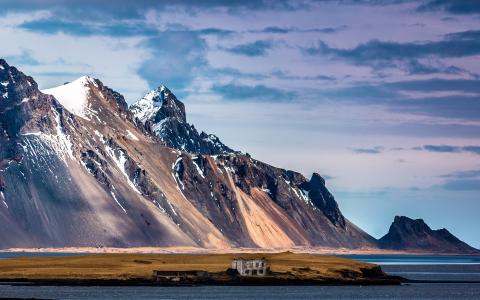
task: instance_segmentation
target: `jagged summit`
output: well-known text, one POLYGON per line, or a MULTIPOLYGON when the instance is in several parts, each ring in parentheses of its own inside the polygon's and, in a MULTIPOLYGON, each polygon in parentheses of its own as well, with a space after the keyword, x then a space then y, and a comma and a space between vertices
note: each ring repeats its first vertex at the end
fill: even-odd
POLYGON ((167 87, 161 85, 156 89, 149 92, 141 99, 129 107, 133 113, 140 121, 163 141, 167 146, 188 152, 193 153, 214 155, 218 154, 233 153, 233 150, 221 142, 217 136, 203 132, 199 133, 195 127, 186 121, 185 105, 180 101, 176 97, 167 87))
POLYGON ((468 245, 450 233, 447 229, 443 228, 438 230, 433 230, 425 223, 423 219, 412 219, 405 216, 395 216, 394 220, 390 227, 389 232, 379 240, 379 244, 382 248, 391 249, 396 249, 427 252, 460 253, 478 253, 478 250, 468 245))
POLYGON ((149 120, 155 123, 159 122, 167 118, 173 118, 182 123, 186 122, 185 105, 175 97, 168 88, 161 84, 158 88, 151 91, 133 105, 131 107, 132 112, 144 123, 149 120))

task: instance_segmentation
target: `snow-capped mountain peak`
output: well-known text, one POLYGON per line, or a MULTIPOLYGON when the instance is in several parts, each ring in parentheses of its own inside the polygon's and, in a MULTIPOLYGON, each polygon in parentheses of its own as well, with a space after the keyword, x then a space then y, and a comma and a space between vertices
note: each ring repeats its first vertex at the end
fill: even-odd
POLYGON ((156 89, 152 90, 146 94, 143 98, 138 101, 133 105, 132 105, 131 109, 135 116, 144 123, 158 112, 162 105, 163 99, 163 93, 167 87, 162 85, 156 89))
POLYGON ((97 86, 95 79, 89 76, 83 76, 73 81, 60 86, 48 89, 42 90, 43 93, 52 95, 70 112, 82 118, 89 120, 89 110, 88 99, 90 91, 90 85, 97 86))
POLYGON ((214 155, 214 154, 231 153, 235 151, 222 143, 216 136, 207 134, 203 132, 199 133, 193 125, 189 124, 186 120, 185 106, 167 87, 161 85, 156 89, 151 91, 138 101, 130 106, 130 110, 139 120, 153 131, 167 146, 189 152, 214 155))
POLYGON ((149 120, 157 123, 167 118, 173 118, 182 123, 186 123, 185 107, 183 103, 177 99, 173 93, 164 85, 160 85, 159 87, 151 91, 138 101, 131 106, 131 110, 134 114, 134 115, 144 123, 149 120))

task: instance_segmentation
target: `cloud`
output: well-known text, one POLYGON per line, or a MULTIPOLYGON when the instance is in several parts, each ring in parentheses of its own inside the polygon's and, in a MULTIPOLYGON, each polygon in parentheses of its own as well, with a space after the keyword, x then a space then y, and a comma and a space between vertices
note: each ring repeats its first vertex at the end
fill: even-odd
POLYGON ((462 149, 463 151, 472 153, 476 154, 480 154, 480 146, 466 146, 462 147, 462 149))
POLYGON ((447 79, 431 78, 433 79, 422 80, 418 80, 402 81, 386 84, 386 86, 394 88, 398 90, 423 91, 459 91, 467 93, 480 93, 480 80, 462 79, 447 79))
POLYGON ((461 171, 448 174, 440 176, 441 177, 449 179, 442 186, 445 190, 460 191, 465 191, 480 190, 480 170, 470 170, 466 171, 461 171))
POLYGON ((277 78, 287 80, 310 80, 329 81, 333 81, 337 79, 333 76, 323 75, 319 74, 319 75, 308 76, 303 76, 289 75, 288 73, 281 71, 276 71, 271 73, 271 75, 277 78))
POLYGON ((465 146, 440 145, 423 145, 423 150, 431 152, 452 153, 457 153, 464 152, 476 154, 480 154, 480 146, 475 146, 471 145, 465 146))
POLYGON ((279 34, 284 34, 292 32, 297 30, 297 28, 291 27, 287 28, 283 27, 270 26, 272 27, 267 27, 262 30, 257 30, 252 32, 272 33, 279 34))
POLYGON ((294 11, 308 8, 309 6, 305 2, 301 1, 279 0, 275 1, 261 0, 234 0, 230 1, 218 0, 207 0, 203 1, 185 0, 179 0, 172 2, 168 1, 148 0, 125 1, 109 0, 84 0, 80 1, 60 0, 48 0, 44 1, 34 0, 4 0, 2 3, 2 12, 6 13, 11 12, 39 10, 49 10, 58 12, 59 15, 83 17, 85 19, 101 19, 107 16, 113 16, 132 19, 143 15, 146 11, 154 9, 159 10, 166 10, 173 7, 178 9, 182 8, 191 12, 191 13, 199 10, 226 9, 233 13, 234 12, 244 10, 261 10, 294 11))
POLYGON ((456 153, 461 151, 461 148, 456 146, 444 145, 426 145, 422 147, 424 148, 423 149, 430 152, 434 152, 451 153, 456 153))
MULTIPOLYGON (((333 99, 347 103, 365 105, 380 105, 395 113, 450 118, 457 120, 476 121, 480 121, 480 101, 478 101, 480 94, 480 80, 472 79, 445 79, 434 78, 423 80, 415 80, 397 81, 386 83, 371 84, 359 82, 351 86, 323 90, 319 90, 317 94, 317 99, 333 99)), ((478 130, 478 126, 472 126, 478 130)), ((457 123, 456 127, 462 125, 457 123)))
POLYGON ((377 147, 369 148, 354 148, 350 149, 355 153, 360 154, 378 154, 382 153, 385 149, 384 147, 380 146, 375 146, 377 147))
POLYGON ((466 171, 459 171, 447 174, 441 175, 438 177, 445 178, 459 178, 463 179, 467 178, 471 179, 472 178, 480 178, 480 170, 468 170, 466 171))
POLYGON ((459 75, 464 74, 470 77, 478 79, 479 75, 459 67, 452 65, 445 66, 443 65, 437 66, 433 65, 429 65, 425 63, 421 63, 418 59, 413 59, 409 61, 406 61, 404 65, 400 64, 397 65, 398 68, 405 70, 408 74, 413 75, 419 75, 440 74, 459 75))
MULTIPOLYGON (((419 146, 407 148, 401 147, 394 147, 386 148, 382 146, 377 146, 370 148, 350 148, 351 151, 358 154, 380 154, 386 151, 406 151, 410 150, 417 151, 423 151, 439 153, 467 153, 480 154, 480 146, 465 146, 443 145, 425 145, 423 146, 419 146)), ((402 158, 396 161, 399 162, 405 162, 402 158)), ((449 176, 444 175, 445 178, 449 176)), ((472 172, 467 174, 473 174, 472 172)))
POLYGON ((466 31, 450 33, 445 35, 446 39, 451 40, 478 40, 480 37, 480 30, 468 30, 466 31))
POLYGON ((439 10, 448 12, 454 14, 476 14, 480 13, 480 2, 473 0, 429 0, 428 2, 418 7, 418 10, 424 12, 435 11, 439 10))
POLYGON ((234 68, 227 67, 225 68, 211 68, 210 71, 212 77, 216 75, 226 76, 230 76, 236 78, 236 79, 241 78, 260 80, 268 78, 270 76, 259 73, 257 73, 243 72, 239 70, 234 68))
POLYGON ((438 41, 410 42, 396 42, 390 41, 372 40, 349 49, 337 48, 331 47, 324 42, 320 40, 317 46, 303 48, 303 52, 308 55, 315 56, 324 56, 332 58, 344 59, 357 65, 365 65, 370 66, 376 69, 381 69, 391 67, 397 67, 398 61, 412 61, 412 59, 416 59, 428 57, 449 58, 465 57, 480 54, 480 39, 475 38, 479 31, 466 31, 464 32, 458 32, 445 35, 443 39, 438 41))
POLYGON ((249 57, 258 56, 264 56, 267 54, 267 50, 269 50, 273 48, 273 42, 270 40, 259 40, 251 43, 241 44, 230 48, 224 49, 227 51, 238 55, 251 56, 249 57))
POLYGON ((24 22, 18 27, 33 32, 48 34, 54 34, 63 33, 76 36, 89 36, 94 35, 117 36, 149 36, 157 34, 158 30, 149 27, 144 24, 118 23, 112 24, 104 24, 88 22, 86 23, 74 21, 68 21, 55 18, 50 18, 46 19, 41 19, 24 22))
POLYGON ((206 28, 202 29, 199 29, 194 31, 201 35, 214 35, 222 37, 228 37, 236 34, 236 32, 235 31, 217 28, 206 28))
POLYGON ((19 55, 7 56, 3 58, 8 61, 11 65, 23 65, 25 64, 33 66, 40 65, 40 62, 36 59, 32 55, 31 51, 23 50, 22 53, 18 54, 19 55))
POLYGON ((205 57, 207 48, 205 40, 197 33, 190 31, 164 31, 142 43, 141 47, 151 52, 151 55, 138 67, 138 72, 142 77, 146 79, 151 87, 155 87, 161 84, 164 84, 176 92, 179 96, 183 96, 182 90, 187 87, 203 68, 207 68, 208 64, 205 57))
POLYGON ((334 33, 344 30, 348 27, 346 26, 333 27, 317 28, 303 29, 295 27, 284 27, 270 26, 260 30, 252 30, 249 32, 258 33, 271 33, 276 34, 299 33, 323 33, 327 34, 334 33))
POLYGON ((458 191, 465 191, 480 190, 480 180, 466 179, 464 180, 454 180, 448 181, 442 185, 443 188, 447 190, 458 191))
POLYGON ((268 87, 264 85, 260 85, 250 86, 232 83, 228 84, 223 84, 225 85, 217 84, 213 85, 212 91, 221 95, 226 101, 235 100, 277 101, 279 102, 292 100, 291 99, 295 96, 295 92, 286 91, 279 89, 268 87))

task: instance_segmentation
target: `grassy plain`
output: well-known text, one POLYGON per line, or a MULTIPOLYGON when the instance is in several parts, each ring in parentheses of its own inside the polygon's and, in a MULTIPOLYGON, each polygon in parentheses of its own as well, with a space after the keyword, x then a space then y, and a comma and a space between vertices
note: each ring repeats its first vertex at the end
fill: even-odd
POLYGON ((373 276, 378 276, 378 269, 375 265, 348 259, 330 256, 285 252, 283 253, 200 254, 93 254, 74 256, 50 257, 20 257, 8 259, 0 259, 0 280, 53 281, 141 281, 147 281, 152 279, 153 270, 183 271, 192 270, 201 270, 213 273, 226 271, 234 258, 265 258, 270 269, 271 275, 278 278, 298 280, 333 281, 344 281, 367 280, 373 276))

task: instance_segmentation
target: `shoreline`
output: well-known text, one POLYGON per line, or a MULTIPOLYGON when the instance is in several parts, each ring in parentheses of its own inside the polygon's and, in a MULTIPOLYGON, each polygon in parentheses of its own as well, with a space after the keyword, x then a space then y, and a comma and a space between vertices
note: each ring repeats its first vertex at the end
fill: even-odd
POLYGON ((411 283, 403 278, 392 278, 390 279, 343 281, 333 281, 295 280, 281 280, 273 279, 256 282, 252 281, 224 282, 214 281, 208 282, 186 283, 158 283, 151 281, 137 280, 49 280, 0 280, 0 288, 2 285, 21 286, 139 286, 162 287, 175 287, 216 286, 396 286, 411 283))
POLYGON ((299 254, 324 255, 410 255, 447 256, 479 256, 480 253, 458 253, 418 251, 377 249, 373 248, 347 249, 345 248, 311 248, 307 247, 281 248, 206 248, 184 247, 131 247, 127 248, 105 247, 98 248, 96 247, 48 247, 44 248, 10 248, 0 249, 0 253, 51 253, 94 254, 228 254, 251 253, 277 253, 290 252, 299 254))

